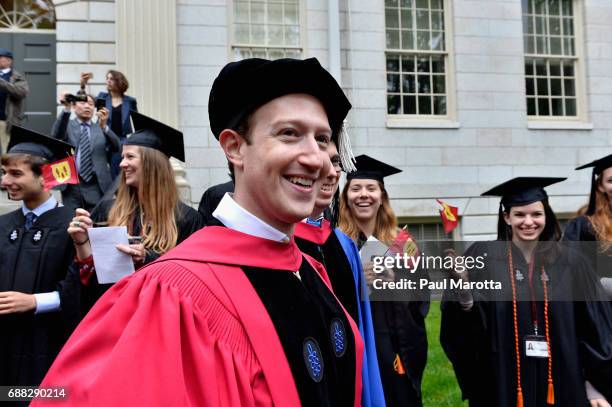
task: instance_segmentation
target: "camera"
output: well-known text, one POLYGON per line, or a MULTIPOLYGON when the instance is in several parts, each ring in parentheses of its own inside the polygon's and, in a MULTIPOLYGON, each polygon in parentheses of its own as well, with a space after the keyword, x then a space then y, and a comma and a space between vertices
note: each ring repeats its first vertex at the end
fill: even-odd
POLYGON ((87 98, 88 98, 86 94, 81 94, 77 93, 76 95, 70 94, 66 94, 62 102, 69 103, 83 102, 87 102, 87 98))
POLYGON ((95 101, 95 106, 96 110, 99 110, 106 107, 106 100, 101 98, 97 98, 95 101))

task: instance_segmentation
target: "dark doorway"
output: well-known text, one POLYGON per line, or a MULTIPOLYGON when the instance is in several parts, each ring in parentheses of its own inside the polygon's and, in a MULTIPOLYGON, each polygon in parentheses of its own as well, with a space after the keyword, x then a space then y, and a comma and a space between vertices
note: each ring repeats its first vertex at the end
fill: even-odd
POLYGON ((23 126, 45 134, 49 134, 56 115, 56 45, 55 34, 21 33, 15 33, 1 32, 0 37, 0 47, 8 48, 13 52, 14 58, 13 66, 15 70, 22 72, 26 76, 30 90, 26 102, 25 120, 22 124, 23 126))

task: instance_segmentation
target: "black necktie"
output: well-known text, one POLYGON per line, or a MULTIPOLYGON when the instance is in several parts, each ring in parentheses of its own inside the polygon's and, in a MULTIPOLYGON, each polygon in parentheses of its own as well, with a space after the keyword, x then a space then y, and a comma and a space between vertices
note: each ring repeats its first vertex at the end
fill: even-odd
POLYGON ((33 212, 28 212, 25 216, 25 228, 26 230, 30 230, 34 223, 37 217, 37 215, 33 212))
POLYGON ((80 160, 80 164, 79 173, 82 179, 86 182, 90 182, 93 177, 93 164, 92 159, 91 146, 89 138, 89 126, 85 123, 81 123, 81 133, 79 142, 80 160))

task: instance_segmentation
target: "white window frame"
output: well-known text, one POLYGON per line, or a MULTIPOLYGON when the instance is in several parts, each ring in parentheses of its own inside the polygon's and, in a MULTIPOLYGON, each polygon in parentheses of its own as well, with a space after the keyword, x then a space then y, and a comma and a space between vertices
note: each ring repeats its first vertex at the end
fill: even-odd
MULTIPOLYGON (((533 116, 527 115, 527 92, 525 87, 524 101, 527 118, 528 129, 541 130, 553 129, 566 130, 593 130, 593 125, 589 121, 589 113, 587 90, 585 54, 584 50, 585 46, 584 27, 584 11, 583 13, 584 2, 580 0, 572 0, 572 4, 574 28, 574 41, 575 57, 566 57, 554 56, 548 58, 543 54, 527 54, 525 48, 523 52, 523 67, 525 64, 525 59, 529 58, 553 59, 558 57, 561 59, 573 59, 576 61, 574 65, 575 75, 576 97, 576 116, 533 116)), ((526 72, 523 73, 523 82, 525 84, 526 72)), ((522 34, 524 40, 525 32, 524 26, 522 34)), ((524 13, 521 8, 521 15, 524 13)))
MULTIPOLYGON (((453 18, 452 13, 453 9, 451 0, 443 0, 444 14, 444 25, 445 51, 408 51, 387 49, 385 44, 385 66, 384 70, 385 74, 385 104, 386 124, 387 128, 459 128, 461 124, 457 121, 456 86, 454 56, 454 41, 453 18), (402 54, 417 55, 421 53, 425 55, 445 55, 445 68, 447 107, 446 115, 420 115, 398 114, 389 114, 387 111, 387 83, 386 58, 387 54, 402 54)), ((383 3, 383 16, 384 14, 384 1, 383 3)), ((387 27, 385 22, 385 33, 387 27)))
MULTIPOLYGON (((306 52, 306 0, 297 0, 298 6, 298 13, 299 35, 300 37, 298 46, 280 46, 260 44, 247 44, 237 43, 235 40, 235 19, 234 14, 235 4, 234 6, 235 0, 228 0, 228 57, 229 61, 235 61, 236 59, 234 53, 235 48, 247 48, 267 50, 277 49, 281 50, 286 49, 293 49, 299 52, 300 58, 305 58, 306 52)), ((269 0, 259 0, 262 2, 266 2, 269 0)))
MULTIPOLYGON (((55 20, 54 23, 56 28, 41 28, 37 27, 27 28, 22 28, 14 26, 7 27, 1 26, 0 28, 0 32, 11 33, 20 33, 43 34, 53 34, 56 32, 57 24, 57 15, 56 11, 57 7, 63 5, 61 4, 56 5, 53 1, 48 0, 50 1, 46 1, 52 6, 55 20)), ((12 14, 23 15, 27 22, 27 18, 24 14, 23 9, 19 7, 23 5, 21 5, 19 1, 13 0, 13 10, 10 10, 7 15, 6 10, 2 10, 2 15, 0 16, 3 21, 2 26, 8 17, 8 14, 12 14)))
MULTIPOLYGON (((423 226, 426 225, 437 225, 443 229, 443 223, 440 217, 418 216, 414 217, 408 216, 399 216, 397 219, 398 225, 406 224, 423 226)), ((444 241, 459 241, 461 237, 461 223, 462 217, 458 216, 459 220, 458 226, 450 233, 449 239, 444 241)), ((419 241, 423 241, 422 237, 413 235, 413 237, 416 241, 418 247, 419 241)), ((445 235, 442 229, 441 234, 445 235)))

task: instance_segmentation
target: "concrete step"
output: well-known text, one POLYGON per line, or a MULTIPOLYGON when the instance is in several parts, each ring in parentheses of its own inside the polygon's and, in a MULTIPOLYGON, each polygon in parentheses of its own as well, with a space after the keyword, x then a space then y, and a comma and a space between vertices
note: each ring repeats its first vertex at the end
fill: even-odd
MULTIPOLYGON (((0 215, 2 215, 15 210, 21 207, 22 203, 21 201, 17 201, 9 200, 6 191, 0 190, 0 215)), ((58 202, 61 202, 61 193, 56 190, 52 190, 52 193, 55 197, 58 202)))
POLYGON ((7 198, 7 195, 5 191, 0 191, 0 215, 2 215, 15 210, 21 207, 21 201, 12 201, 7 198))

